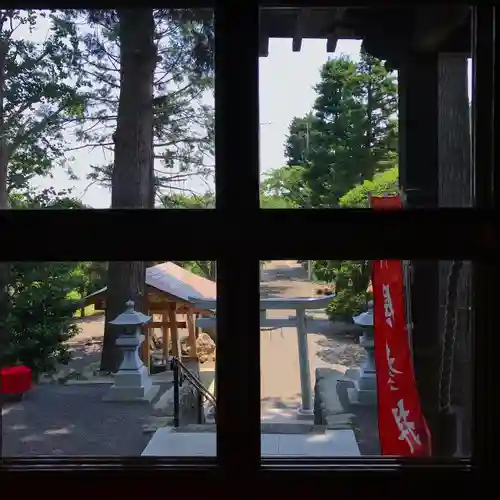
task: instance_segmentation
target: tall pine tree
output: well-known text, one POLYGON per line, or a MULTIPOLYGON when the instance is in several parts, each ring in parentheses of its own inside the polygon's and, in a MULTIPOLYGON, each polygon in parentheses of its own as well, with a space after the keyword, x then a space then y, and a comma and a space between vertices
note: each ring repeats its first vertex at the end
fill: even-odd
POLYGON ((376 172, 394 166, 397 148, 397 84, 394 75, 388 72, 381 61, 362 51, 360 61, 356 62, 345 56, 329 60, 321 69, 320 83, 315 87, 318 95, 314 105, 313 112, 302 118, 294 118, 285 149, 289 165, 302 165, 302 178, 308 189, 308 205, 314 207, 337 207, 339 198, 354 186, 366 180, 371 180, 376 172))

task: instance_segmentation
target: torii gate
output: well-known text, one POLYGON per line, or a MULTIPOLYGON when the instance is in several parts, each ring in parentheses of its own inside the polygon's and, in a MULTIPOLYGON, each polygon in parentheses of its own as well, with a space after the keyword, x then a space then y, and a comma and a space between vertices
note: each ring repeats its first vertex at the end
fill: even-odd
MULTIPOLYGON (((326 297, 314 298, 269 298, 260 300, 261 328, 269 328, 274 329, 286 327, 293 327, 297 328, 299 361, 301 388, 301 405, 297 412, 304 416, 313 416, 314 412, 311 377, 309 365, 307 334, 315 330, 311 328, 318 325, 318 320, 306 315, 306 310, 325 309, 334 297, 331 295, 326 297), (295 310, 296 314, 287 318, 267 318, 268 309, 281 310, 295 310)), ((216 311, 216 299, 199 299, 190 297, 189 300, 197 307, 209 310, 216 311)), ((207 318, 199 318, 196 323, 198 327, 208 330, 216 334, 216 316, 207 318)))

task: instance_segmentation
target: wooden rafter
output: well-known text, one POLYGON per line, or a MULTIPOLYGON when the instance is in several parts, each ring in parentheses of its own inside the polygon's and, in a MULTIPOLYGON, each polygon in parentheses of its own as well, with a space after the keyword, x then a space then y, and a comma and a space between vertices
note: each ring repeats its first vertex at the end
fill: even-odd
POLYGON ((295 25, 295 30, 294 35, 292 41, 292 52, 300 52, 302 45, 302 39, 305 25, 307 22, 309 11, 309 9, 299 9, 296 14, 295 25))

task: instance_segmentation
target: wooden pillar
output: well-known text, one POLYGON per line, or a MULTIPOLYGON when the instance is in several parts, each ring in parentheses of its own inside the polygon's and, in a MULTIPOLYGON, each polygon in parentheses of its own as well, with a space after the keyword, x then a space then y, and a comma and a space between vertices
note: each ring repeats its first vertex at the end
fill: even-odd
MULTIPOLYGON (((441 53, 438 60, 439 118, 439 207, 472 207, 472 174, 470 124, 470 110, 468 96, 467 67, 467 53, 441 53)), ((457 410, 457 432, 451 429, 447 440, 443 440, 443 446, 447 446, 449 456, 456 453, 465 457, 471 453, 470 439, 472 416, 472 377, 473 373, 470 305, 471 293, 471 263, 465 261, 458 284, 457 305, 457 333, 454 349, 454 367, 452 377, 452 406, 457 410)), ((452 261, 440 261, 440 311, 439 315, 440 331, 444 335, 445 308, 447 301, 448 275, 452 261)))
POLYGON ((190 353, 189 357, 193 359, 198 359, 197 349, 196 342, 196 331, 194 313, 191 311, 187 311, 186 316, 186 320, 188 331, 188 340, 190 348, 190 353))
POLYGON ((181 357, 181 350, 180 341, 177 322, 176 303, 172 303, 169 308, 168 313, 170 326, 171 330, 172 340, 172 355, 177 357, 181 357))
MULTIPOLYGON (((166 361, 169 355, 170 329, 170 325, 163 325, 162 328, 162 343, 163 357, 166 361)), ((164 323, 168 321, 169 319, 169 311, 168 310, 162 312, 162 322, 164 323)))
MULTIPOLYGON (((144 364, 148 369, 148 373, 152 372, 151 371, 151 350, 150 346, 151 338, 150 329, 147 325, 142 329, 144 337, 144 340, 141 347, 142 360, 144 364)), ((149 315, 150 313, 148 310, 147 314, 149 315)))
POLYGON ((196 314, 194 319, 195 321, 195 335, 196 339, 198 338, 201 332, 201 328, 197 326, 196 325, 196 321, 199 317, 203 317, 202 315, 198 314, 196 314))
MULTIPOLYGON (((438 107, 437 54, 432 54, 408 56, 401 65, 399 72, 399 91, 400 149, 399 153, 400 175, 400 184, 405 196, 406 208, 436 208, 438 204, 438 107)), ((440 347, 438 321, 439 287, 438 261, 414 261, 411 270, 411 313, 413 324, 413 357, 416 379, 423 411, 434 438, 439 434, 438 425, 438 387, 440 356, 440 347)))

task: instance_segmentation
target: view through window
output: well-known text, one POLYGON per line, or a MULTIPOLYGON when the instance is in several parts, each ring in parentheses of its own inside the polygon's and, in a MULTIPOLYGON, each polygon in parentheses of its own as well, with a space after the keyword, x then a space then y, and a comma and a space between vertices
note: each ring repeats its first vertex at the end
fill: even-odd
MULTIPOLYGON (((400 292, 383 306, 388 310, 400 299, 402 323, 392 334, 394 339, 405 337, 407 352, 401 346, 384 361, 374 351, 389 348, 384 342, 384 319, 372 311, 377 278, 372 273, 372 261, 353 260, 284 260, 261 262, 261 375, 262 455, 268 456, 277 438, 266 433, 280 433, 279 446, 298 456, 344 456, 377 455, 428 456, 448 429, 438 426, 438 415, 454 413, 458 426, 450 447, 437 453, 452 456, 471 455, 472 370, 470 262, 433 261, 405 261, 399 273, 400 292), (380 384, 387 370, 397 377, 415 377, 419 404, 407 412, 396 405, 411 393, 380 384), (401 398, 388 403, 385 390, 393 389, 401 398)), ((366 24, 378 18, 377 9, 314 8, 278 14, 261 11, 261 32, 272 37, 265 43, 260 61, 260 133, 261 209, 370 209, 370 197, 400 197, 404 208, 472 207, 471 102, 472 72, 470 40, 452 38, 433 52, 404 54, 404 48, 389 47, 390 36, 404 38, 404 33, 390 34, 384 41, 372 32, 364 36, 366 24), (335 26, 327 40, 317 34, 326 26, 335 26)), ((325 257, 335 258, 335 249, 343 240, 363 235, 336 230, 333 215, 331 226, 322 228, 320 235, 305 227, 296 230, 300 237, 310 239, 310 247, 321 246, 325 257)), ((469 8, 458 8, 454 37, 471 29, 469 8)), ((408 10, 390 13, 403 24, 408 10)), ((444 7, 432 7, 428 13, 439 16, 444 7)))
MULTIPOLYGON (((418 226, 414 252, 435 247, 436 259, 394 260, 406 243, 395 239, 389 208, 408 216, 412 209, 473 208, 487 192, 476 164, 481 153, 486 173, 488 121, 477 117, 487 109, 475 76, 471 31, 473 8, 461 6, 260 8, 260 28, 242 10, 237 25, 224 10, 196 9, 1 11, 0 40, 8 50, 0 65, 5 90, 0 103, 0 151, 0 208, 17 217, 31 209, 47 215, 37 232, 65 215, 82 214, 92 220, 94 209, 137 209, 131 219, 106 227, 106 235, 142 247, 132 260, 39 261, 37 256, 0 263, 0 349, 3 457, 105 457, 214 458, 227 467, 258 467, 262 459, 389 456, 471 457, 474 450, 473 406, 479 400, 474 388, 478 284, 475 263, 462 248, 476 250, 483 242, 465 237, 462 245, 455 233, 472 234, 460 213, 450 222, 456 233, 439 225, 418 226), (458 261, 439 258, 446 234, 456 237, 458 261), (247 35, 248 52, 235 59, 232 52, 240 31, 247 35), (400 246, 390 255, 369 259, 385 239, 400 246), (358 224, 350 223, 355 208, 368 217, 358 224)), ((83 239, 76 226, 58 235, 57 244, 70 245, 83 239)), ((57 245, 43 236, 31 241, 30 251, 57 245)), ((85 235, 88 245, 100 246, 102 236, 98 230, 85 235)))

